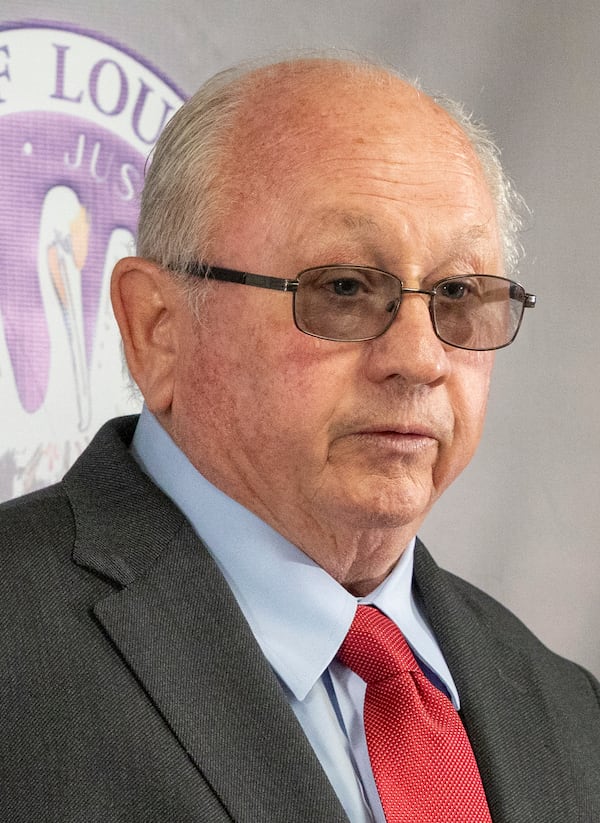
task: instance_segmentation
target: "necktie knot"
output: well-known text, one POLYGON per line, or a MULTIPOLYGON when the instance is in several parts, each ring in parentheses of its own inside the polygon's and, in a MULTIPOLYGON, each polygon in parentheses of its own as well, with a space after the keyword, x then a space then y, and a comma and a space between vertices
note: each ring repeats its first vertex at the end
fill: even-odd
POLYGON ((366 606, 358 606, 355 617, 338 653, 337 658, 366 682, 373 683, 419 669, 414 656, 402 634, 393 622, 374 607, 366 606))

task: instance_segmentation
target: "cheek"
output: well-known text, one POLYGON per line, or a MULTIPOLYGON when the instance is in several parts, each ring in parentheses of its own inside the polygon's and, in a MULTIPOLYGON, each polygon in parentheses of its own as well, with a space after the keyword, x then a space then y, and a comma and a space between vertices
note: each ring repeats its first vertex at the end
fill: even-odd
POLYGON ((453 446, 456 460, 460 463, 459 472, 469 462, 475 451, 481 438, 485 417, 493 360, 493 352, 469 352, 454 371, 448 388, 451 402, 454 412, 455 426, 453 446))
POLYGON ((249 375, 245 385, 249 400, 261 411, 260 438, 265 450, 271 450, 279 455, 281 469, 290 462, 298 468, 319 465, 327 459, 328 430, 338 402, 336 387, 338 383, 335 371, 319 342, 301 334, 295 330, 268 341, 268 354, 263 347, 264 356, 249 375))
POLYGON ((457 349, 453 359, 451 376, 445 386, 448 401, 453 413, 453 433, 451 438, 440 447, 437 461, 433 469, 433 483, 435 490, 435 498, 439 497, 450 484, 457 478, 470 462, 478 446, 483 428, 493 360, 493 352, 462 352, 457 349))
POLYGON ((294 329, 284 340, 279 352, 278 362, 274 364, 275 373, 284 374, 288 388, 300 396, 326 395, 327 389, 335 379, 336 373, 329 348, 331 343, 312 338, 294 329))
POLYGON ((347 386, 350 365, 346 363, 348 353, 334 351, 331 343, 302 334, 293 326, 288 312, 270 313, 264 310, 252 312, 252 317, 241 311, 236 326, 212 323, 196 330, 194 334, 195 344, 182 352, 180 387, 181 405, 193 409, 205 419, 209 418, 216 431, 235 437, 240 446, 273 448, 279 443, 304 441, 304 447, 309 449, 309 440, 319 438, 319 430, 324 430, 347 386))
POLYGON ((268 339, 264 344, 268 350, 249 382, 249 390, 254 396, 254 403, 262 409, 260 439, 265 454, 260 457, 268 461, 276 454, 276 471, 302 477, 298 482, 302 485, 315 481, 326 468, 330 457, 331 433, 339 419, 346 414, 356 368, 356 352, 348 348, 302 334, 295 329, 268 339))

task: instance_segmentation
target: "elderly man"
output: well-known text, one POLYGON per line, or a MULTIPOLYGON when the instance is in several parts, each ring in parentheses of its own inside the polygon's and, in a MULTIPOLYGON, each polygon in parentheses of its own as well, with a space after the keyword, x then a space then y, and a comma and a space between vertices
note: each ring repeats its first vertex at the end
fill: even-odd
POLYGON ((0 816, 4 821, 338 823, 558 823, 600 820, 600 689, 590 674, 550 653, 508 612, 477 589, 439 569, 415 535, 430 507, 471 459, 480 437, 495 350, 511 343, 534 297, 511 279, 517 221, 511 194, 487 137, 460 113, 376 66, 330 59, 304 59, 225 73, 209 82, 169 123, 156 149, 145 185, 137 256, 117 263, 111 291, 130 370, 146 401, 141 418, 109 422, 59 485, 5 506, 0 520, 3 732, 0 747, 0 816))

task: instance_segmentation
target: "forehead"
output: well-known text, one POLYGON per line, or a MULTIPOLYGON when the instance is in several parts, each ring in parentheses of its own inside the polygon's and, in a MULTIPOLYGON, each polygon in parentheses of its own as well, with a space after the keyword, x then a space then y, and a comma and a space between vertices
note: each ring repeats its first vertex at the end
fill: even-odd
POLYGON ((400 232, 440 221, 447 225, 456 221, 455 232, 465 236, 473 227, 495 222, 495 209, 477 156, 460 126, 431 99, 400 79, 381 71, 324 64, 297 69, 272 69, 268 76, 257 75, 239 112, 227 174, 231 183, 229 216, 239 225, 247 218, 266 240, 276 240, 278 235, 291 240, 301 220, 311 217, 322 226, 352 230, 353 235, 370 236, 376 241, 376 234, 392 220, 400 232), (335 219, 343 200, 343 218, 335 219))
POLYGON ((326 61, 301 61, 297 64, 260 70, 246 80, 245 98, 233 130, 233 151, 228 159, 244 165, 246 173, 266 171, 285 166, 291 175, 302 161, 328 163, 342 150, 360 157, 376 159, 400 149, 409 161, 412 156, 432 157, 433 153, 477 163, 473 151, 462 130, 448 114, 429 97, 401 79, 379 69, 326 61))

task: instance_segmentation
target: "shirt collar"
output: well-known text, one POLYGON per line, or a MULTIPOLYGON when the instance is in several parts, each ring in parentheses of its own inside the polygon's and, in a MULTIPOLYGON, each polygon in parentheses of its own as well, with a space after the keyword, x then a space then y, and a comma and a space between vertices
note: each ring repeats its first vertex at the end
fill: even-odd
POLYGON ((448 688, 456 705, 459 699, 454 684, 431 630, 420 611, 412 591, 414 540, 406 549, 390 574, 370 596, 358 600, 338 583, 322 568, 258 517, 211 484, 197 471, 148 410, 144 406, 132 443, 132 453, 148 475, 180 508, 217 562, 269 663, 297 699, 303 700, 334 658, 351 624, 358 602, 375 605, 396 622, 415 652, 440 678, 448 688))

